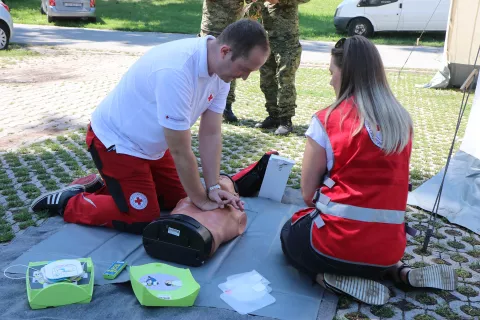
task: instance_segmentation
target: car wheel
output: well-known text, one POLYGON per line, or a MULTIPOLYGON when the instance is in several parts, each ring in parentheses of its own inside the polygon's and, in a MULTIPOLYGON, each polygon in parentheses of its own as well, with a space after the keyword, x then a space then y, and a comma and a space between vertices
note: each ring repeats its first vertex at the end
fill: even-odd
POLYGON ((360 35, 365 37, 369 37, 373 35, 373 27, 369 20, 368 20, 364 18, 354 18, 350 23, 348 29, 348 34, 349 36, 360 35))
POLYGON ((90 17, 89 16, 88 21, 92 23, 96 23, 97 20, 96 17, 90 17))
POLYGON ((8 48, 9 44, 10 31, 8 26, 2 21, 0 21, 0 50, 5 50, 8 48))

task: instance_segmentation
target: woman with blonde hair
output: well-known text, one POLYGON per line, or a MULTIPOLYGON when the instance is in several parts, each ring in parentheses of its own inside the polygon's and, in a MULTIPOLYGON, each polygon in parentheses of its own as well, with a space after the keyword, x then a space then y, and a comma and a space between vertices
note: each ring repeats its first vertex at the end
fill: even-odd
POLYGON ((315 113, 306 134, 307 138, 302 167, 301 187, 303 199, 309 207, 294 214, 291 221, 287 221, 281 233, 282 250, 293 266, 308 273, 321 285, 338 293, 345 294, 365 303, 378 305, 386 303, 389 297, 389 289, 374 280, 380 280, 389 275, 396 281, 412 287, 425 287, 454 290, 457 284, 457 279, 453 269, 443 264, 413 269, 400 261, 406 248, 406 235, 405 212, 408 194, 409 164, 412 146, 413 126, 409 113, 397 100, 390 89, 378 50, 369 40, 361 36, 354 36, 337 42, 331 53, 330 73, 332 77, 331 82, 336 94, 336 100, 331 106, 315 113))

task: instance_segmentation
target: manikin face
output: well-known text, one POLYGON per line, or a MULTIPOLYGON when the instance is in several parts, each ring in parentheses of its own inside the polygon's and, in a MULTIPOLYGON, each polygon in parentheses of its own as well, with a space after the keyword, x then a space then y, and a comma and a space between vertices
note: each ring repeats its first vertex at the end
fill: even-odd
POLYGON ((334 59, 332 56, 331 58, 329 70, 331 75, 331 79, 330 84, 334 89, 335 93, 338 99, 341 83, 341 69, 335 64, 334 59))
POLYGON ((250 73, 259 70, 261 66, 265 63, 269 56, 269 52, 264 50, 258 46, 253 48, 250 52, 248 58, 242 57, 238 57, 232 62, 232 52, 230 47, 226 45, 222 45, 220 57, 221 57, 217 74, 224 82, 230 82, 234 79, 241 78, 245 80, 249 77, 250 73))

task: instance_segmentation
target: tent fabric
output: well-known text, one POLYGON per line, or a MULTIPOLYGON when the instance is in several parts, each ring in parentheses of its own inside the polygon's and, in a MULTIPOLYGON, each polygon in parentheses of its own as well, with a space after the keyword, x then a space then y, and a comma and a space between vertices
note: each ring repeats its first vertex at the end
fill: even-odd
MULTIPOLYGON (((451 222, 462 226, 480 235, 480 145, 479 141, 480 133, 480 81, 477 81, 476 90, 467 125, 460 149, 451 159, 446 175, 438 210, 438 214, 445 217, 451 222)), ((433 208, 445 170, 444 167, 439 173, 409 194, 408 204, 419 207, 427 211, 431 212, 433 208)))

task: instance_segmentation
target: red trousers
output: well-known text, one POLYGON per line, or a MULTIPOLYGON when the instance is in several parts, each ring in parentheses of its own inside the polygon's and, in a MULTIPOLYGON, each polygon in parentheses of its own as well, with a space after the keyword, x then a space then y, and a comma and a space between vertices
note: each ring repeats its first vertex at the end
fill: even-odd
POLYGON ((147 160, 124 154, 117 154, 115 150, 107 149, 97 137, 89 126, 86 137, 87 147, 106 185, 94 193, 82 193, 70 198, 64 211, 64 218, 65 222, 109 227, 128 232, 141 233, 146 225, 160 216, 160 209, 173 209, 179 201, 187 196, 182 186, 175 167, 173 159, 168 150, 160 160, 147 160))

